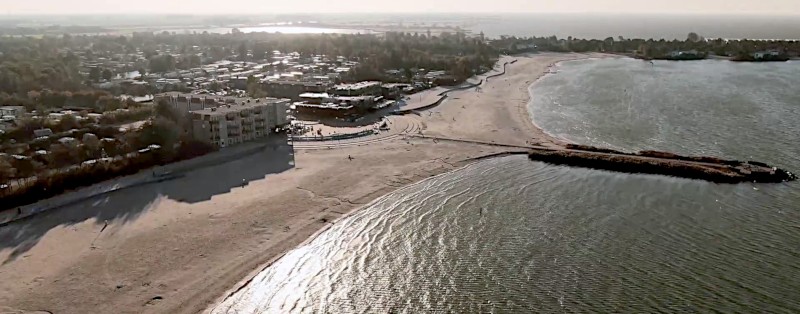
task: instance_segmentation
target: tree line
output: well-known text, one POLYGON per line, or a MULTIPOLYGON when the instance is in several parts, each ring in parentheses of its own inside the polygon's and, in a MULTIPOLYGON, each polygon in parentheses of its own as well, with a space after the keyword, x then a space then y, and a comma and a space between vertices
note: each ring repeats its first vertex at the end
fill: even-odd
POLYGON ((631 54, 650 57, 657 57, 664 56, 674 51, 687 51, 694 50, 702 54, 712 54, 720 56, 733 57, 748 55, 760 51, 775 50, 783 54, 796 57, 800 54, 800 41, 792 40, 760 40, 738 39, 734 40, 718 39, 707 39, 695 33, 689 33, 686 40, 642 39, 625 38, 621 36, 608 38, 601 40, 597 39, 561 38, 555 36, 543 37, 524 37, 504 36, 492 42, 494 48, 507 53, 521 52, 516 48, 516 44, 524 43, 536 45, 538 50, 560 52, 598 52, 631 54))
MULTIPOLYGON (((127 132, 121 132, 118 127, 92 125, 86 128, 72 130, 19 145, 28 152, 28 156, 12 156, 8 153, 0 155, 0 210, 21 206, 74 189, 122 176, 133 174, 144 169, 201 156, 216 150, 209 144, 194 140, 180 127, 181 117, 166 104, 159 104, 155 109, 155 116, 138 130, 127 132), (80 143, 65 145, 55 141, 67 135, 81 139, 80 143), (46 149, 48 153, 44 155, 30 154, 37 149, 46 149), (81 137, 90 132, 95 136, 81 137), (109 141, 99 139, 114 139, 109 141)), ((4 145, 4 149, 14 150, 14 145, 4 145)))

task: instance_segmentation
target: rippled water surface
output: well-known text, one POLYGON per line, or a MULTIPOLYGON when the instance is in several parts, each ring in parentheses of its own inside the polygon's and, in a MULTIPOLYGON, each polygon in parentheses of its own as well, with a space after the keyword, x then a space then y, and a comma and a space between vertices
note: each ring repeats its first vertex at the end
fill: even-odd
POLYGON ((565 62, 556 68, 558 73, 544 78, 533 86, 533 111, 536 123, 550 133, 581 143, 612 147, 625 150, 657 149, 692 154, 702 154, 744 159, 755 159, 769 163, 797 169, 800 164, 800 109, 800 62, 760 63, 740 63, 712 60, 685 62, 656 61, 652 66, 649 62, 631 59, 605 59, 565 62))
MULTIPOLYGON (((217 307, 216 313, 387 313, 450 312, 454 313, 563 312, 800 312, 800 186, 796 183, 772 185, 724 185, 658 176, 632 175, 546 165, 517 156, 481 162, 391 193, 341 221, 309 243, 294 250, 258 275, 253 282, 217 307)), ((693 153, 707 153, 742 159, 752 158, 800 171, 797 144, 800 110, 791 86, 800 86, 797 64, 736 65, 715 61, 692 63, 656 63, 655 67, 632 60, 596 60, 562 64, 559 74, 547 77, 533 88, 536 122, 551 132, 581 143, 600 144, 628 150, 654 148, 693 153)))

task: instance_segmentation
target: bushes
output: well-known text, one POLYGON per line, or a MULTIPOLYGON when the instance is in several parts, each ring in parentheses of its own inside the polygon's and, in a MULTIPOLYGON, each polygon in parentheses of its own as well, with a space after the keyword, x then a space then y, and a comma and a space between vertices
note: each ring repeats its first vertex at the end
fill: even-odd
POLYGON ((114 111, 106 112, 100 117, 99 122, 104 125, 110 125, 127 123, 139 121, 144 120, 152 116, 154 112, 151 107, 140 107, 138 108, 132 108, 125 110, 114 111))
POLYGON ((186 141, 181 144, 175 154, 162 149, 158 149, 126 158, 99 160, 91 164, 83 164, 41 174, 34 179, 17 181, 17 186, 0 190, 0 210, 9 209, 29 204, 61 194, 65 192, 119 177, 134 174, 142 170, 157 166, 201 156, 214 151, 214 147, 206 143, 194 141, 186 141))
POLYGON ((178 149, 177 154, 180 158, 185 159, 189 159, 201 156, 207 154, 216 150, 214 146, 208 143, 195 140, 189 140, 182 142, 178 149))

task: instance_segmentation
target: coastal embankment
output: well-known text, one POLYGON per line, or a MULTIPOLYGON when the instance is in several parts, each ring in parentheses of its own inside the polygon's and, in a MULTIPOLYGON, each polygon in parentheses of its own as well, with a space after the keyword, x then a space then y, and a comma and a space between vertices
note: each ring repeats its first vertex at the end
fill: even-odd
MULTIPOLYGON (((488 72, 476 77, 472 78, 473 82, 467 81, 457 86, 449 87, 440 87, 422 92, 417 95, 411 95, 409 98, 410 103, 403 106, 398 110, 393 113, 399 115, 415 113, 431 109, 439 105, 448 98, 449 93, 466 90, 478 87, 489 81, 489 79, 498 77, 506 74, 506 69, 507 65, 515 63, 518 59, 514 59, 509 61, 502 61, 502 64, 498 63, 501 68, 500 71, 495 70, 488 72), (431 100, 432 93, 435 93, 434 100, 431 100), (473 81, 477 79, 477 83, 473 81), (414 101, 416 97, 418 100, 414 101)), ((510 57, 506 57, 508 60, 510 57)))
MULTIPOLYGON (((438 98, 433 102, 429 104, 420 106, 407 106, 396 111, 392 114, 400 115, 409 114, 422 111, 428 110, 433 108, 439 105, 443 102, 448 98, 448 94, 452 92, 460 91, 478 87, 482 85, 485 79, 480 79, 477 83, 466 82, 458 86, 448 88, 445 90, 437 94, 438 98)), ((497 74, 493 75, 495 76, 501 75, 505 73, 505 68, 502 73, 497 74)), ((486 80, 488 80, 487 76, 486 80)))

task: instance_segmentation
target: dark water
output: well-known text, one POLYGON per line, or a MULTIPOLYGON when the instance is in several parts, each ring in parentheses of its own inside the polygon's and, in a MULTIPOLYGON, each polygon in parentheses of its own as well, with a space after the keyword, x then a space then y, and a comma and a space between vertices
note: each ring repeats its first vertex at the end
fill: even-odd
MULTIPOLYGON (((338 223, 305 246, 296 249, 257 276, 251 284, 216 308, 216 313, 355 313, 422 312, 457 313, 642 312, 800 313, 800 185, 796 183, 772 185, 724 185, 658 176, 632 175, 545 165, 518 156, 484 161, 389 194, 338 223)), ((707 97, 729 98, 754 93, 763 85, 796 85, 797 65, 742 65, 750 69, 714 63, 656 65, 656 70, 642 68, 631 60, 606 60, 569 63, 534 87, 538 102, 557 101, 561 106, 536 103, 537 122, 553 132, 583 143, 606 143, 622 149, 663 148, 687 152, 716 151, 735 158, 753 157, 794 170, 800 169, 797 153, 798 102, 791 102, 791 92, 727 101, 724 105, 708 106, 708 100, 688 91, 693 85, 705 86, 707 97), (618 94, 605 94, 598 84, 635 91, 643 90, 674 95, 671 103, 635 100, 661 97, 631 91, 631 117, 618 121, 611 118, 628 113, 628 105, 616 106, 618 94), (726 91, 726 82, 761 76, 765 77, 726 91), (719 76, 697 74, 693 66, 714 70, 719 76), (650 86, 647 70, 665 75, 650 86), (770 99, 770 106, 760 105, 764 99, 770 99)))

